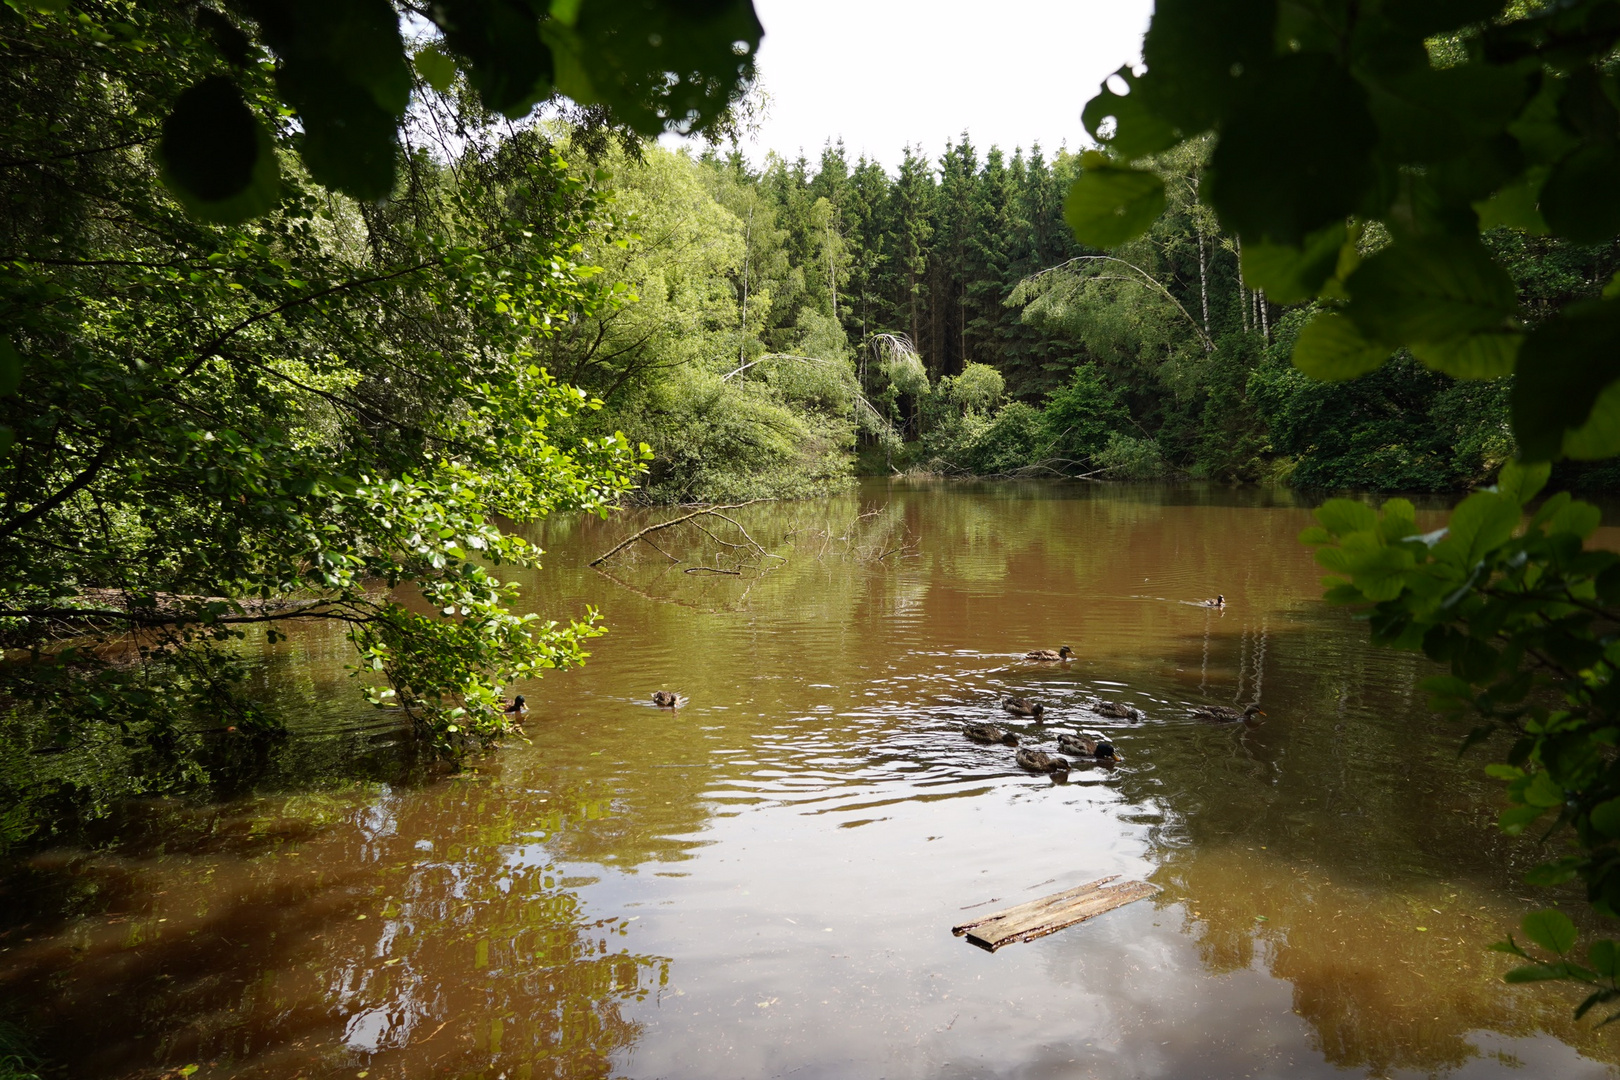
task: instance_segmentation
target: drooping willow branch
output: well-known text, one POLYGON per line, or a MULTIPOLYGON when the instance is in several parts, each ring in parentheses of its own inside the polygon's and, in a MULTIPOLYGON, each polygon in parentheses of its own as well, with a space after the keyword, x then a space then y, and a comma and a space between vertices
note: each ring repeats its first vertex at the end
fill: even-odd
POLYGON ((1159 292, 1175 306, 1193 328, 1207 351, 1214 350, 1214 343, 1204 328, 1166 286, 1145 270, 1117 256, 1099 255, 1089 255, 1076 257, 1058 265, 1041 270, 1021 280, 1010 295, 1015 299, 1022 293, 1028 295, 1026 287, 1033 287, 1034 283, 1049 274, 1060 273, 1078 264, 1099 262, 1117 264, 1128 269, 1132 273, 1121 275, 1094 275, 1086 280, 1111 280, 1144 285, 1159 292))

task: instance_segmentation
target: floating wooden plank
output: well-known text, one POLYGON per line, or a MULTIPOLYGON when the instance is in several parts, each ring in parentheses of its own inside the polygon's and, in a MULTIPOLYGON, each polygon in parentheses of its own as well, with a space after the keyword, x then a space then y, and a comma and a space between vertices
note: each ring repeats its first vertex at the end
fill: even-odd
POLYGON ((993 952, 1008 943, 1033 940, 1156 893, 1159 887, 1140 881, 1127 881, 1112 885, 1119 875, 1113 875, 1047 897, 996 912, 952 928, 955 935, 964 936, 972 943, 993 952))

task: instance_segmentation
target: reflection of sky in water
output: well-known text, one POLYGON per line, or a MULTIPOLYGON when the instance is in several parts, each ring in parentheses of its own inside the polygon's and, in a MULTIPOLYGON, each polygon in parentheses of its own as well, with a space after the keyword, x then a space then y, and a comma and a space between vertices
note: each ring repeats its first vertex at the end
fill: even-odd
MULTIPOLYGON (((533 705, 528 734, 461 778, 247 802, 197 826, 200 839, 86 861, 76 871, 117 898, 0 957, 2 985, 38 994, 39 1020, 96 1032, 101 1050, 79 1052, 80 1076, 120 1076, 212 1056, 220 1077, 371 1076, 1018 1077, 1614 1076, 1618 1036, 1569 1021, 1570 993, 1500 984, 1504 958, 1482 950, 1538 901, 1516 881, 1534 853, 1490 829, 1496 791, 1423 712, 1420 660, 1369 650, 1362 626, 1316 602, 1318 573, 1295 540, 1306 513, 1254 492, 872 486, 861 499, 745 507, 742 520, 767 544, 794 533, 788 565, 759 581, 681 574, 657 556, 627 559, 610 581, 582 567, 631 524, 575 521, 548 538, 548 570, 532 577, 538 610, 563 618, 594 602, 612 629, 586 668, 520 687, 533 705), (1108 874, 1150 879, 1162 894, 1049 937, 986 954, 949 934, 966 913, 1019 903, 1108 874), (1065 785, 1018 771, 1007 748, 969 743, 960 726, 988 720, 1050 748, 1058 731, 1102 728, 1125 755, 1120 768, 1077 768, 1065 785), (1264 724, 1216 726, 1192 719, 1192 704, 1254 702, 1268 709, 1264 724), (1006 716, 999 702, 1016 693, 1047 704, 1047 725, 1006 716), (1100 697, 1142 707, 1147 723, 1106 721, 1087 710, 1100 697), (1026 664, 1025 648, 1075 645, 1074 664, 1026 664), (107 988, 143 995, 138 1016, 105 1013, 107 988), (649 707, 649 692, 666 687, 691 698, 677 714, 649 707), (1219 591, 1230 601, 1223 613, 1184 604, 1219 591)), ((339 645, 312 633, 263 670, 308 734, 291 743, 380 771, 395 746, 353 701, 339 645)))

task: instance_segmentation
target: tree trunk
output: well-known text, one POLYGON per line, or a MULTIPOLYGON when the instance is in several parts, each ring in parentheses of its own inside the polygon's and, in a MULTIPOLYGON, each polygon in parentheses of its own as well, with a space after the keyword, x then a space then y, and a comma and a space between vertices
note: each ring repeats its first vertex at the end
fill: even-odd
POLYGON ((745 257, 743 269, 743 283, 741 313, 739 332, 739 365, 746 362, 745 350, 746 344, 746 320, 749 286, 749 262, 751 239, 751 226, 754 206, 750 205, 749 215, 745 229, 745 257))
POLYGON ((1234 247, 1237 260, 1239 264, 1239 286, 1240 312, 1242 319, 1242 328, 1245 333, 1249 332, 1251 328, 1250 315, 1250 296, 1242 281, 1241 272, 1241 240, 1234 237, 1234 247))
POLYGON ((1269 344, 1271 340, 1270 333, 1268 304, 1263 290, 1257 290, 1256 293, 1262 330, 1265 341, 1269 344))
POLYGON ((1207 271, 1206 239, 1201 225, 1198 230, 1199 268, 1203 325, 1205 337, 1205 346, 1206 352, 1212 351, 1213 347, 1210 326, 1209 299, 1207 271))

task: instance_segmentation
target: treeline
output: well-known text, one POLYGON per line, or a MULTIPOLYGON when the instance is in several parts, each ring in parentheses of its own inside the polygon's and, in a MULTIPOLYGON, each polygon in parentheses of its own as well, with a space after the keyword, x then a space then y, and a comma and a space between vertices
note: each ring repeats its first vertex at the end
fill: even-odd
MULTIPOLYGON (((1507 414, 1507 381, 1460 382, 1404 359, 1349 384, 1316 383, 1293 369, 1287 357, 1310 306, 1281 307, 1243 284, 1240 245, 1197 200, 1205 147, 1194 143, 1154 163, 1167 182, 1171 207, 1146 236, 1115 252, 1082 248, 1062 221, 1062 200, 1079 167, 1074 154, 977 149, 966 134, 934 161, 908 149, 895 173, 829 144, 816 162, 773 158, 756 171, 734 152, 687 157, 651 147, 609 163, 631 239, 604 263, 639 289, 635 357, 581 367, 560 342, 558 373, 608 401, 593 421, 652 443, 656 460, 642 494, 657 499, 807 493, 847 476, 849 451, 858 445, 864 469, 1024 475, 1093 474, 1128 480, 1176 476, 1328 488, 1453 490, 1486 479, 1514 450, 1507 414), (666 338, 650 332, 649 303, 669 321, 666 338)), ((1504 232, 1490 238, 1513 267, 1528 320, 1598 291, 1620 263, 1617 245, 1580 246, 1504 232)), ((1568 470, 1566 481, 1594 486, 1613 483, 1606 470, 1568 470)), ((608 333, 597 354, 614 353, 608 333)), ((567 336, 595 336, 578 325, 567 336)))

